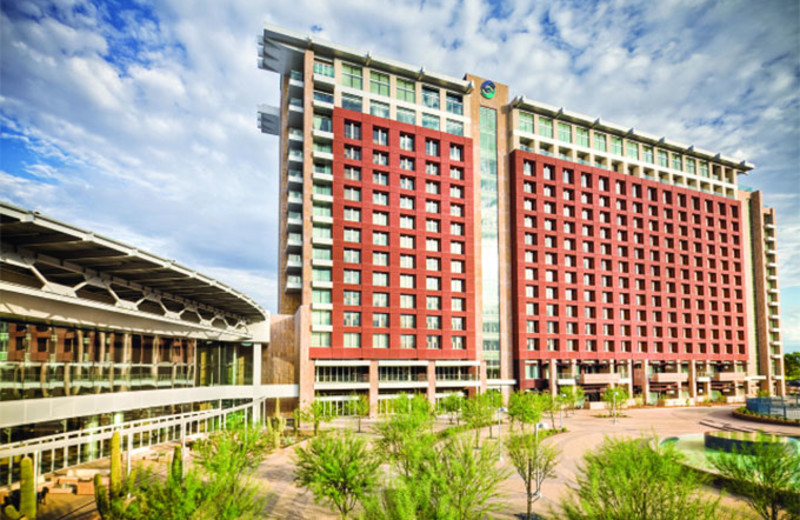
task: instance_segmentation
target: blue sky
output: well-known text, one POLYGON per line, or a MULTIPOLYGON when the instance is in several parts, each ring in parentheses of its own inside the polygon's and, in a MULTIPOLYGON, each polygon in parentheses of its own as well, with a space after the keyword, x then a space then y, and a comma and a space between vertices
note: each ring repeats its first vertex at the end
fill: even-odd
POLYGON ((0 24, 0 191, 4 200, 122 240, 193 267, 235 286, 274 311, 276 306, 277 139, 260 134, 255 121, 258 103, 278 103, 278 78, 257 69, 256 38, 265 21, 458 77, 468 71, 512 86, 510 92, 755 163, 758 167, 740 183, 764 191, 767 204, 777 208, 783 327, 786 349, 800 351, 800 25, 797 1, 685 0, 587 2, 505 1, 488 2, 447 0, 416 2, 234 0, 202 3, 184 0, 116 2, 18 0, 3 3, 0 24))

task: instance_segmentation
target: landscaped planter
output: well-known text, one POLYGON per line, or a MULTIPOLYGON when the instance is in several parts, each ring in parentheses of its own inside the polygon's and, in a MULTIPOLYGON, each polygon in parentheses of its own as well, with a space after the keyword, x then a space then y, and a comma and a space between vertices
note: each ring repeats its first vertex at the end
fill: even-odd
POLYGON ((757 444, 775 442, 786 442, 784 438, 777 436, 773 436, 756 433, 736 432, 704 432, 704 442, 705 448, 731 453, 732 452, 745 452, 749 451, 757 444))

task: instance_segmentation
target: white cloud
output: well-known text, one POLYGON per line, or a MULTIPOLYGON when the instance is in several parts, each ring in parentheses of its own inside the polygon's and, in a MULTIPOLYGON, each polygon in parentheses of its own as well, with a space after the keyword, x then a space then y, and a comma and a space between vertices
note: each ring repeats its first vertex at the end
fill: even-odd
POLYGON ((386 2, 297 0, 293 2, 252 1, 208 2, 199 10, 195 2, 171 0, 115 13, 81 0, 51 5, 44 1, 3 4, 0 41, 4 53, 0 71, 0 123, 14 130, 3 136, 4 142, 26 140, 41 160, 0 174, 0 188, 14 202, 116 236, 121 235, 204 272, 218 273, 274 311, 277 298, 277 139, 258 133, 255 106, 278 101, 278 78, 257 69, 255 39, 265 21, 308 33, 314 24, 324 28, 316 36, 455 76, 470 72, 507 83, 515 93, 729 155, 747 158, 760 167, 743 182, 764 189, 767 203, 778 209, 782 285, 800 287, 800 218, 797 201, 783 196, 800 192, 797 61, 798 6, 794 3, 673 1, 669 2, 620 1, 596 4, 520 1, 499 4, 499 18, 489 3, 446 0, 435 2, 386 2))

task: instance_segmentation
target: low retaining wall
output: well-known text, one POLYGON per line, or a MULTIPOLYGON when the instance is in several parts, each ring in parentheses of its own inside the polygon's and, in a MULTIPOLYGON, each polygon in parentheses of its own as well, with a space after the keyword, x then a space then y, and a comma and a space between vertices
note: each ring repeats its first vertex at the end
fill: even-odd
POLYGON ((786 419, 800 420, 800 395, 793 398, 773 398, 769 397, 757 398, 748 398, 746 401, 746 406, 749 411, 763 415, 780 417, 786 419))

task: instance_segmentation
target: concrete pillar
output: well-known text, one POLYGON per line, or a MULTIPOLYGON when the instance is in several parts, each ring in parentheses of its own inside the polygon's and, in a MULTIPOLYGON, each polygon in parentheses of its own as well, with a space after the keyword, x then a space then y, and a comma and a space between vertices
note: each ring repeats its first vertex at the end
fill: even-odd
POLYGON ((253 382, 253 386, 257 386, 261 384, 262 380, 262 343, 254 343, 252 349, 253 382))
POLYGON ((696 364, 693 360, 689 362, 689 373, 688 378, 690 397, 693 401, 697 399, 697 380, 696 382, 697 375, 696 364))
POLYGON ((630 398, 633 399, 633 360, 629 360, 625 361, 628 382, 627 385, 627 392, 630 398))
POLYGON ((648 362, 647 358, 642 361, 642 388, 643 398, 646 405, 649 400, 649 396, 650 390, 649 385, 648 362))
POLYGON ((556 396, 558 392, 557 384, 558 380, 558 367, 557 360, 551 359, 549 362, 550 369, 549 370, 549 382, 550 392, 552 396, 556 396))
POLYGON ((435 394, 436 392, 436 383, 435 360, 429 360, 427 368, 427 397, 431 405, 435 406, 436 400, 435 394))
POLYGON ((370 362, 368 375, 369 385, 369 400, 370 408, 369 417, 372 418, 376 417, 379 411, 379 401, 378 397, 379 395, 378 384, 379 380, 378 360, 371 360, 370 362))

